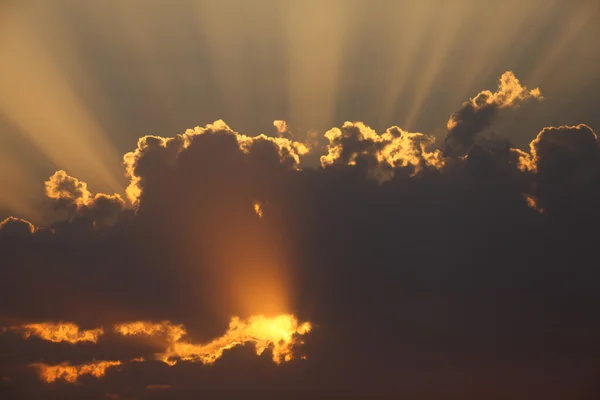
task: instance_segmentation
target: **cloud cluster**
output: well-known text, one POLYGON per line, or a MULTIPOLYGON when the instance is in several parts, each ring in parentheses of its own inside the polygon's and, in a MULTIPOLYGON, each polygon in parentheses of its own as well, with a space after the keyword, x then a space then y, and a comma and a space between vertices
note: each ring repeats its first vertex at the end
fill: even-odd
POLYGON ((381 181, 392 179, 395 169, 411 167, 413 175, 425 168, 438 169, 444 167, 444 160, 440 150, 429 150, 435 141, 434 137, 424 134, 407 132, 398 127, 392 127, 380 135, 361 122, 352 123, 347 121, 341 128, 333 128, 324 134, 328 141, 327 154, 320 157, 322 168, 338 165, 345 166, 355 166, 359 164, 365 166, 368 170, 369 175, 381 181))
POLYGON ((495 92, 483 91, 451 116, 444 139, 393 127, 379 134, 362 122, 348 122, 327 132, 323 150, 294 139, 285 121, 275 121, 278 137, 243 135, 220 121, 168 138, 145 135, 123 161, 130 183, 124 200, 116 195, 91 194, 84 183, 60 170, 46 182, 47 195, 57 211, 56 222, 42 229, 15 217, 0 223, 0 324, 21 335, 0 335, 0 375, 9 378, 0 384, 0 393, 12 397, 48 398, 49 389, 59 398, 144 398, 162 391, 169 398, 196 398, 201 395, 218 398, 313 398, 319 396, 369 398, 565 398, 594 396, 600 328, 595 232, 600 221, 596 206, 600 200, 598 135, 587 125, 549 127, 534 135, 528 149, 516 149, 506 140, 484 136, 498 112, 541 97, 540 91, 527 89, 508 71, 495 92), (307 355, 305 362, 275 363, 291 358, 293 346, 312 328, 301 351, 307 355), (54 383, 42 385, 28 366, 33 364, 54 383), (304 156, 320 152, 320 165, 308 166, 304 156), (35 324, 39 321, 74 321, 88 328, 63 324, 35 324), (23 334, 47 340, 23 340, 23 334), (59 385, 75 379, 80 385, 59 385), (104 373, 114 367, 119 373, 104 373))
MULTIPOLYGON (((223 150, 237 151, 240 159, 234 161, 243 162, 242 158, 247 158, 249 162, 277 162, 293 168, 297 167, 300 161, 300 157, 308 152, 308 147, 302 143, 281 137, 269 137, 263 134, 253 137, 248 136, 235 132, 223 121, 219 120, 203 128, 199 127, 189 129, 184 133, 171 138, 165 138, 154 136, 141 137, 136 150, 125 155, 124 160, 127 176, 132 180, 127 189, 127 195, 130 201, 137 204, 144 189, 145 180, 151 179, 175 166, 181 153, 186 151, 196 140, 198 151, 203 152, 210 144, 223 146, 223 150)), ((278 120, 277 129, 287 129, 285 122, 278 120)))
MULTIPOLYGON (((161 337, 164 342, 164 350, 156 353, 154 358, 170 366, 175 366, 178 361, 200 362, 204 364, 213 364, 223 356, 224 351, 249 343, 253 343, 257 356, 262 355, 267 349, 271 350, 273 362, 277 364, 295 359, 294 348, 303 343, 299 338, 309 332, 312 328, 310 322, 299 323, 294 315, 280 315, 273 317, 256 315, 244 320, 233 316, 225 334, 205 344, 196 344, 185 339, 188 334, 183 325, 176 325, 168 321, 157 322, 139 321, 115 324, 113 331, 119 335, 137 338, 146 336, 153 337, 161 337)), ((105 333, 103 328, 84 330, 74 323, 34 323, 11 327, 5 330, 20 333, 27 339, 33 336, 54 343, 65 343, 75 344, 87 342, 98 343, 99 337, 105 333)), ((54 365, 38 362, 33 363, 29 366, 37 369, 42 380, 49 383, 62 379, 67 382, 76 383, 82 375, 90 375, 99 378, 104 376, 108 368, 123 365, 126 361, 95 361, 72 365, 67 361, 54 365)), ((146 357, 134 357, 128 361, 132 363, 142 363, 146 361, 146 357)))
POLYGON ((45 191, 48 198, 54 201, 55 208, 66 211, 69 218, 78 215, 87 217, 95 224, 102 226, 113 224, 124 209, 126 204, 119 194, 115 194, 111 195, 99 193, 95 195, 88 191, 86 183, 68 175, 65 171, 59 170, 45 182, 45 191))

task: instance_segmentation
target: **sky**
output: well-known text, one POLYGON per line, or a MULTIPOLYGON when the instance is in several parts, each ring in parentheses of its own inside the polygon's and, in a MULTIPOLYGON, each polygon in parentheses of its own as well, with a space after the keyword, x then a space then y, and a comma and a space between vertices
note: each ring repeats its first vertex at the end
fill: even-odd
POLYGON ((600 328, 596 236, 600 195, 600 0, 477 1, 291 0, 119 0, 5 0, 0 2, 0 229, 0 397, 10 399, 364 398, 465 399, 592 399, 600 395, 600 328))

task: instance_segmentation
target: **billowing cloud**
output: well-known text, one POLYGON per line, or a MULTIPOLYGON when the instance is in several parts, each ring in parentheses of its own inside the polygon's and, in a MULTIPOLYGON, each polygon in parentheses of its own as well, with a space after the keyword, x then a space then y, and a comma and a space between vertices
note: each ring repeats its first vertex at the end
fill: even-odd
POLYGON ((87 188, 87 183, 70 176, 64 171, 60 170, 50 177, 45 183, 46 196, 50 199, 55 201, 55 207, 59 209, 67 210, 69 218, 75 215, 87 216, 96 224, 105 225, 114 223, 119 214, 125 208, 125 203, 119 194, 108 195, 100 193, 93 195, 87 188))
POLYGON ((91 195, 87 188, 87 184, 76 178, 69 176, 64 170, 58 171, 45 182, 46 194, 50 199, 54 199, 59 201, 63 201, 70 205, 79 206, 83 206, 89 202, 91 195))
POLYGON ((600 179, 600 149, 596 133, 588 126, 583 124, 576 126, 545 127, 530 144, 530 153, 523 155, 520 159, 520 169, 533 173, 533 181, 530 196, 532 204, 539 210, 550 210, 554 212, 575 211, 579 209, 588 210, 599 199, 600 179))
POLYGON ((25 237, 30 236, 35 233, 36 227, 28 221, 21 219, 13 217, 7 217, 4 221, 0 222, 0 236, 16 236, 25 237))
MULTIPOLYGON (((174 167, 178 161, 178 155, 190 146, 195 139, 200 136, 209 137, 219 137, 223 139, 212 139, 227 141, 231 139, 231 145, 235 146, 250 159, 256 153, 261 151, 261 147, 268 144, 275 150, 280 163, 293 167, 297 167, 300 161, 300 156, 307 154, 310 150, 305 144, 281 137, 270 137, 263 134, 252 137, 244 135, 234 131, 221 119, 204 127, 196 127, 172 138, 165 138, 154 136, 145 136, 138 141, 137 149, 125 155, 124 160, 127 175, 131 181, 127 189, 127 196, 134 205, 138 202, 144 187, 144 179, 150 179, 152 174, 159 174, 166 169, 174 167)), ((276 122, 278 127, 283 124, 276 122)))
POLYGON ((277 130, 278 134, 281 136, 288 134, 289 130, 288 126, 286 121, 282 120, 275 120, 273 123, 273 124, 277 130))
POLYGON ((126 204, 118 195, 93 194, 85 183, 59 170, 46 184, 49 200, 56 208, 55 221, 44 229, 14 217, 0 224, 0 323, 22 334, 0 334, 0 377, 0 393, 7 398, 46 398, 50 390, 59 398, 141 398, 162 393, 170 398, 223 397, 293 398, 340 397, 350 393, 358 398, 444 398, 460 378, 460 398, 563 398, 593 384, 596 371, 600 274, 595 267, 595 230, 600 222, 596 210, 600 195, 598 136, 586 125, 543 128, 527 149, 516 149, 508 140, 485 132, 496 112, 540 97, 539 91, 526 89, 511 73, 506 73, 497 92, 482 92, 452 116, 446 140, 437 144, 433 136, 392 127, 380 133, 361 122, 349 122, 326 132, 324 149, 293 139, 283 121, 275 122, 281 136, 247 136, 219 121, 172 137, 144 136, 123 161, 130 182, 126 204), (81 325, 63 323, 25 324, 21 321, 74 321, 81 325), (45 385, 55 381, 78 382, 74 385, 45 385), (43 380, 37 379, 28 365, 34 365, 43 380), (44 339, 23 341, 23 334, 44 339), (83 374, 104 379, 79 379, 83 374))
POLYGON ((363 165, 367 167, 370 175, 383 180, 391 179, 395 169, 410 167, 414 175, 424 168, 439 169, 445 164, 441 152, 431 148, 435 141, 434 137, 418 133, 408 133, 397 127, 392 127, 380 135, 362 122, 347 122, 340 128, 334 128, 325 133, 325 137, 329 140, 328 153, 321 157, 321 166, 326 167, 336 165, 363 165))
POLYGON ((459 156, 467 153, 474 144, 477 136, 489 127, 497 113, 500 109, 517 107, 523 102, 529 99, 543 99, 539 88, 529 90, 526 86, 522 85, 513 72, 507 71, 500 78, 498 89, 494 92, 487 90, 481 92, 476 96, 463 104, 461 108, 451 116, 447 124, 447 135, 444 145, 444 150, 447 155, 459 156))

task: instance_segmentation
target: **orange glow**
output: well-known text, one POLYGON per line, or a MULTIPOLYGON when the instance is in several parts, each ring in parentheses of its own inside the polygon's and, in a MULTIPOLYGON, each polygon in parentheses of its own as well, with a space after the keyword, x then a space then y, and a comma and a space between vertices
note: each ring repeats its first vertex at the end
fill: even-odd
POLYGON ((111 195, 100 193, 93 195, 87 188, 87 183, 68 175, 64 170, 58 170, 45 183, 45 191, 46 195, 49 199, 68 201, 78 207, 92 206, 99 200, 104 199, 111 202, 117 203, 124 207, 125 203, 118 193, 111 195))
POLYGON ((300 163, 300 156, 307 154, 310 150, 306 145, 300 142, 293 141, 286 138, 277 137, 277 138, 267 136, 264 134, 252 137, 237 133, 236 136, 241 148, 244 152, 248 152, 248 148, 255 142, 260 141, 267 141, 273 143, 277 148, 282 161, 288 157, 292 159, 296 165, 300 163))
POLYGON ((71 323, 62 323, 64 322, 54 323, 46 322, 44 323, 36 323, 23 325, 9 328, 11 330, 23 333, 24 337, 27 339, 33 336, 39 337, 41 339, 57 343, 62 342, 66 342, 74 344, 81 342, 90 342, 97 343, 99 337, 104 333, 103 328, 98 328, 90 330, 80 330, 78 325, 71 323))
POLYGON ((0 114, 25 138, 38 149, 43 157, 58 167, 63 168, 90 179, 104 190, 122 191, 117 151, 104 128, 96 109, 87 107, 86 96, 97 96, 101 93, 91 93, 81 83, 87 78, 80 67, 73 68, 76 64, 68 38, 60 27, 52 26, 50 12, 41 2, 19 2, 19 7, 9 7, 8 16, 2 22, 0 37, 0 52, 13 56, 0 58, 0 90, 3 94, 0 98, 0 114))
POLYGON ((122 364, 120 361, 97 361, 92 363, 77 365, 69 365, 68 363, 64 363, 57 365, 49 365, 42 363, 36 363, 31 365, 32 367, 37 368, 41 379, 48 383, 54 382, 60 379, 70 383, 75 383, 82 375, 91 375, 97 378, 100 378, 104 376, 108 368, 118 366, 122 364))
MULTIPOLYGON (((539 88, 535 88, 530 90, 525 86, 523 86, 512 71, 506 71, 500 78, 498 88, 496 92, 485 90, 481 92, 475 97, 469 100, 466 104, 470 104, 474 110, 478 110, 493 105, 499 108, 517 108, 521 102, 531 99, 544 100, 539 88)), ((457 126, 456 113, 450 117, 447 123, 447 129, 452 130, 457 126)))
POLYGON ((167 347, 164 352, 156 354, 156 358, 171 366, 176 364, 180 360, 212 364, 222 356, 224 351, 248 343, 254 343, 257 355, 261 355, 267 348, 272 348, 272 360, 277 364, 294 359, 293 348, 303 343, 299 337, 309 333, 312 327, 309 322, 299 323, 296 317, 290 314, 284 314, 274 317, 268 317, 261 315, 253 316, 245 320, 235 317, 231 319, 227 332, 222 336, 206 344, 196 344, 180 339, 187 334, 182 325, 174 325, 167 321, 155 323, 141 321, 118 325, 114 329, 122 335, 165 335, 167 347))
POLYGON ((276 128, 278 133, 281 135, 285 134, 289 129, 286 121, 282 120, 275 120, 273 123, 273 124, 276 128))
POLYGON ((142 335, 147 336, 164 335, 169 342, 173 342, 177 341, 187 333, 182 325, 174 325, 169 321, 163 321, 156 323, 145 321, 137 321, 135 322, 125 323, 116 325, 114 328, 116 332, 124 336, 142 335))
MULTIPOLYGON (((340 128, 334 128, 325 133, 325 137, 329 140, 328 153, 320 158, 322 168, 339 163, 343 153, 343 138, 351 138, 363 144, 363 149, 360 154, 370 155, 376 158, 379 168, 370 172, 375 177, 382 181, 393 178, 393 171, 388 172, 381 170, 381 166, 391 168, 414 166, 413 176, 426 167, 430 167, 438 169, 444 167, 444 159, 440 150, 426 150, 436 142, 434 137, 420 133, 413 133, 407 132, 396 126, 389 128, 383 134, 379 134, 362 122, 347 122, 340 128)), ((348 165, 355 165, 358 152, 348 160, 348 165)))
POLYGON ((45 183, 45 190, 47 198, 58 200, 68 200, 79 206, 87 204, 92 194, 87 190, 87 184, 75 178, 71 177, 63 170, 58 170, 45 183))
POLYGON ((259 218, 262 218, 263 214, 263 210, 262 205, 260 202, 256 201, 254 204, 254 210, 256 214, 257 214, 259 218))
POLYGON ((519 149, 511 148, 510 150, 517 158, 517 166, 521 171, 526 172, 531 171, 535 171, 535 166, 532 159, 531 155, 519 149))
POLYGON ((523 194, 526 200, 529 207, 533 209, 539 213, 544 213, 544 209, 540 208, 538 203, 538 199, 535 197, 527 194, 523 194))
POLYGON ((494 93, 487 91, 481 92, 480 95, 473 99, 474 104, 478 105, 477 101, 482 94, 486 94, 483 97, 488 104, 496 104, 502 107, 510 107, 518 105, 518 102, 526 100, 530 98, 541 100, 543 99, 539 88, 535 88, 531 90, 521 84, 512 71, 507 71, 501 76, 498 90, 494 93))

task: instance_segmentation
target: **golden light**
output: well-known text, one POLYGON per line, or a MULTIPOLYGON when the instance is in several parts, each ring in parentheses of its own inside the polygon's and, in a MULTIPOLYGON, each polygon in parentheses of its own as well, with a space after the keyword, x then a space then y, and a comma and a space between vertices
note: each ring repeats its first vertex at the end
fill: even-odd
POLYGON ((123 191, 118 153, 92 111, 86 108, 84 100, 76 88, 76 72, 69 70, 73 65, 73 54, 59 29, 48 24, 46 19, 39 17, 40 13, 52 13, 42 3, 25 1, 7 9, 11 17, 4 19, 0 29, 0 52, 11 56, 0 58, 0 90, 3 94, 0 98, 0 114, 13 126, 54 165, 91 181, 102 189, 117 192, 123 191))
POLYGON ((253 206, 255 212, 259 218, 262 218, 263 214, 263 210, 262 205, 260 202, 256 201, 253 206))
MULTIPOLYGON (((551 46, 547 46, 545 50, 539 58, 536 68, 532 71, 528 79, 535 82, 548 81, 548 76, 561 70, 562 68, 557 68, 557 64, 563 67, 563 60, 570 49, 581 37, 581 33, 586 25, 591 22, 600 10, 600 3, 596 0, 582 0, 584 1, 574 2, 566 9, 561 17, 561 23, 555 27, 556 39, 553 41, 551 46)), ((575 78, 588 80, 590 71, 587 69, 581 69, 582 65, 577 65, 577 70, 585 73, 575 78)), ((562 84, 570 84, 563 80, 562 84)))
MULTIPOLYGON (((190 124, 209 122, 205 119, 224 118, 252 135, 275 118, 284 118, 303 140, 309 132, 317 132, 320 142, 325 131, 347 120, 362 120, 380 130, 390 126, 442 135, 445 119, 469 96, 489 84, 499 73, 512 68, 526 81, 556 93, 567 92, 572 99, 597 78, 599 24, 593 23, 600 6, 598 0, 537 0, 488 3, 475 0, 460 0, 447 4, 432 0, 394 2, 357 0, 295 1, 258 0, 251 2, 205 0, 141 7, 135 2, 81 2, 62 0, 55 4, 32 0, 21 0, 2 8, 0 31, 0 53, 11 56, 0 59, 0 165, 3 171, 0 207, 31 219, 39 219, 36 201, 41 196, 36 175, 54 166, 87 182, 94 191, 121 193, 124 185, 119 156, 140 134, 173 132, 190 124), (11 135, 21 138, 18 145, 7 139, 11 135), (150 113, 152 123, 139 124, 150 113), (108 20, 112 29, 104 29, 108 20)), ((549 113, 564 106, 564 100, 545 104, 549 113)))
POLYGON ((323 1, 309 0, 286 2, 282 11, 283 33, 285 40, 285 53, 287 65, 287 79, 288 102, 290 110, 289 123, 304 133, 312 129, 323 130, 334 124, 336 102, 338 95, 346 37, 346 33, 350 30, 349 21, 354 1, 338 0, 323 1))
POLYGON ((124 336, 132 336, 141 335, 152 336, 161 335, 165 342, 165 350, 156 354, 156 358, 171 366, 176 364, 180 360, 212 364, 222 356, 224 351, 232 348, 250 343, 255 346, 256 354, 260 355, 269 348, 272 350, 272 360, 277 364, 294 359, 294 348, 302 344, 301 336, 305 335, 311 331, 312 327, 309 322, 300 323, 294 315, 288 314, 284 314, 273 317, 269 317, 262 315, 253 316, 245 320, 235 317, 231 319, 227 332, 222 336, 204 344, 198 344, 182 339, 188 334, 182 325, 174 325, 168 321, 157 323, 142 321, 128 323, 115 326, 115 331, 124 336))
POLYGON ((20 217, 33 221, 40 221, 41 217, 39 207, 35 206, 38 200, 39 192, 32 183, 36 181, 28 164, 28 163, 11 152, 7 145, 0 140, 0 171, 5 171, 0 176, 0 187, 7 189, 0 191, 0 209, 4 208, 8 211, 13 212, 20 217))
MULTIPOLYGON (((120 335, 130 337, 152 337, 156 339, 156 343, 165 346, 163 350, 155 354, 155 359, 161 361, 170 366, 176 365, 178 361, 198 362, 209 365, 214 363, 223 356, 224 352, 235 347, 250 344, 254 346, 256 354, 260 355, 270 348, 272 361, 277 364, 290 361, 296 358, 296 349, 304 343, 302 338, 311 331, 312 325, 308 322, 300 322, 293 314, 282 314, 274 316, 255 315, 245 319, 233 317, 225 334, 207 343, 195 343, 189 340, 187 331, 183 325, 174 324, 169 321, 154 322, 146 321, 137 321, 114 325, 114 331, 120 335)), ((123 365, 124 361, 114 360, 95 361, 76 365, 67 362, 51 365, 41 362, 29 364, 37 370, 41 379, 48 383, 60 380, 70 383, 76 383, 81 376, 88 375, 98 378, 103 377, 109 368, 123 365)), ((104 333, 102 328, 91 330, 80 330, 77 325, 70 323, 51 323, 47 322, 8 328, 23 333, 26 339, 33 335, 55 343, 65 342, 72 343, 88 342, 97 343, 98 337, 104 333)), ((142 363, 147 360, 143 357, 134 357, 129 360, 130 363, 142 363)), ((301 355, 300 359, 306 359, 306 355, 301 355)))
POLYGON ((423 69, 421 69, 415 78, 417 82, 416 90, 407 115, 401 126, 407 129, 414 129, 416 120, 421 117, 422 109, 424 104, 431 94, 431 90, 439 76, 440 72, 445 67, 445 62, 463 22, 468 16, 468 10, 465 6, 465 3, 454 3, 439 3, 437 12, 444 16, 436 29, 438 33, 428 45, 430 52, 423 69))
POLYGON ((37 337, 43 340, 49 341, 57 343, 62 342, 66 342, 74 344, 81 342, 88 342, 97 343, 99 337, 104 333, 103 328, 99 328, 88 330, 81 330, 77 324, 60 322, 58 323, 45 322, 43 323, 37 323, 25 324, 20 326, 10 327, 9 330, 21 333, 27 339, 31 337, 37 337))
POLYGON ((90 375, 99 378, 103 377, 108 369, 114 367, 122 365, 121 361, 96 361, 91 363, 76 365, 71 365, 68 363, 64 363, 57 365, 49 365, 42 363, 37 363, 31 364, 31 367, 35 368, 39 371, 39 375, 41 379, 48 383, 54 382, 58 380, 63 380, 69 383, 76 383, 80 377, 84 375, 90 375))

